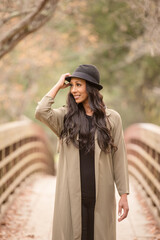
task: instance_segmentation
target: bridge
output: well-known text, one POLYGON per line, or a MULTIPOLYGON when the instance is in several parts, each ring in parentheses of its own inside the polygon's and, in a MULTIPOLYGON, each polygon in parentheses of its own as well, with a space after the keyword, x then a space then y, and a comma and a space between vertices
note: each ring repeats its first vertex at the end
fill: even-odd
MULTIPOLYGON (((51 144, 42 128, 28 119, 26 120, 8 123, 0 126, 0 240, 27 240, 31 239, 42 240, 51 240, 54 200, 56 177, 56 168, 53 151, 51 144)), ((125 130, 125 137, 129 167, 130 181, 130 194, 128 198, 130 209, 127 219, 117 224, 117 240, 156 240, 160 239, 160 127, 153 124, 148 124, 143 123, 132 125, 125 130)), ((116 197, 118 202, 119 197, 116 192, 116 197)))

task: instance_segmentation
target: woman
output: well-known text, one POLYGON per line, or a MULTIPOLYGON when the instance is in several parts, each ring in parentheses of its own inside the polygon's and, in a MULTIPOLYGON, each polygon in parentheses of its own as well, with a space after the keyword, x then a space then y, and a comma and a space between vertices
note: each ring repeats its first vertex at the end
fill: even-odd
POLYGON ((67 73, 62 75, 56 84, 41 100, 36 108, 35 117, 46 124, 59 137, 59 159, 56 186, 52 240, 116 240, 116 208, 114 183, 115 183, 120 197, 118 208, 119 217, 118 221, 122 221, 128 215, 128 207, 127 194, 129 194, 128 170, 121 118, 118 112, 105 106, 102 95, 98 92, 103 88, 100 84, 100 77, 98 69, 93 65, 83 64, 76 69, 73 74, 67 73), (58 91, 70 86, 70 90, 68 94, 67 105, 53 110, 51 106, 54 102, 55 97, 58 91), (69 82, 65 83, 66 79, 69 82))

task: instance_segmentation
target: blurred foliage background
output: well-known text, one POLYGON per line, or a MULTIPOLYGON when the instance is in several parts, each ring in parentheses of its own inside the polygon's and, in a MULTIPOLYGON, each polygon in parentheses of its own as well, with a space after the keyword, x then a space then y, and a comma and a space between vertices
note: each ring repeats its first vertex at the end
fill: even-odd
MULTIPOLYGON (((28 32, 22 40, 19 36, 19 41, 14 47, 1 57, 0 66, 1 77, 0 92, 0 123, 18 120, 26 116, 35 121, 34 114, 37 103, 53 86, 58 80, 62 74, 68 72, 72 73, 77 66, 81 64, 94 64, 98 67, 101 77, 101 82, 104 87, 101 91, 107 106, 116 110, 121 114, 124 128, 133 123, 138 122, 149 122, 160 125, 160 31, 160 5, 158 1, 141 0, 143 1, 108 0, 76 1, 67 0, 59 2, 52 13, 47 13, 49 6, 41 14, 41 18, 50 14, 50 19, 49 17, 32 34, 28 31, 29 27, 26 28, 28 32)), ((24 13, 16 16, 12 14, 8 22, 4 25, 6 17, 4 14, 5 4, 5 0, 0 6, 1 20, 0 24, 1 32, 1 39, 7 33, 8 29, 12 28, 27 15, 28 9, 35 9, 35 1, 28 1, 31 5, 27 5, 25 0, 19 6, 18 1, 7 1, 10 6, 10 12, 14 13, 25 4, 24 13)), ((57 94, 54 107, 59 107, 65 104, 65 99, 69 89, 64 89, 57 94)), ((42 124, 50 136, 54 134, 42 124)), ((0 39, 0 46, 3 47, 5 41, 0 39)), ((8 40, 6 44, 11 44, 8 40)))

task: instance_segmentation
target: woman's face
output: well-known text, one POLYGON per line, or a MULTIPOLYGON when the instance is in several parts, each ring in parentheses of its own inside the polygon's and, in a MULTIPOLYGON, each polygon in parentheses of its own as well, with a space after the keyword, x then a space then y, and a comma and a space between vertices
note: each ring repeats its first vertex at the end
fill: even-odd
POLYGON ((82 79, 78 78, 71 78, 70 85, 70 91, 74 98, 76 102, 76 103, 80 103, 84 102, 83 103, 88 101, 88 95, 86 89, 86 81, 82 79))

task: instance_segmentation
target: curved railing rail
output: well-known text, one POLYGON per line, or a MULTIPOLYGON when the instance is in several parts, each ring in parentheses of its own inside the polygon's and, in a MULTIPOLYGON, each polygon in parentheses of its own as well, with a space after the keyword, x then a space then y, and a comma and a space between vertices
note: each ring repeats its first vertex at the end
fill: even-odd
POLYGON ((141 185, 148 197, 150 198, 152 205, 156 211, 156 218, 157 216, 160 223, 160 127, 153 124, 141 123, 139 124, 134 124, 129 127, 125 130, 125 139, 126 143, 128 160, 129 168, 129 172, 141 185))
POLYGON ((29 120, 18 121, 4 124, 0 126, 0 205, 6 202, 10 194, 14 192, 15 188, 25 179, 30 175, 34 173, 39 171, 46 172, 50 174, 55 174, 54 164, 53 159, 53 155, 50 144, 43 130, 37 125, 28 119, 29 120))

